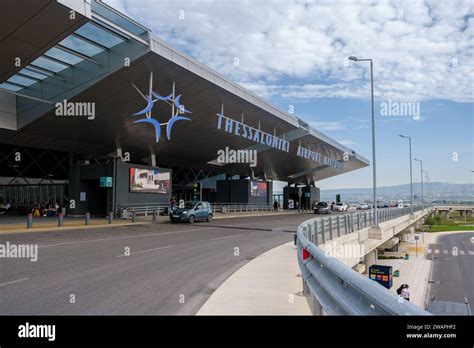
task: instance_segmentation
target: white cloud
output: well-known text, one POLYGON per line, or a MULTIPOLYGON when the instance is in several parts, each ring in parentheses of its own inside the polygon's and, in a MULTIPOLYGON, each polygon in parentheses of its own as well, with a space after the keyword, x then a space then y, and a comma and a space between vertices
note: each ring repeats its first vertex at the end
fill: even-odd
POLYGON ((334 3, 328 1, 272 0, 207 1, 172 0, 107 0, 112 4, 152 29, 155 34, 199 60, 264 97, 278 96, 290 99, 305 99, 322 97, 369 98, 369 64, 361 62, 347 64, 347 56, 354 55, 373 58, 374 62, 375 89, 377 96, 384 99, 417 101, 440 99, 464 102, 473 100, 473 48, 474 22, 472 18, 474 2, 467 0, 445 1, 416 1, 400 0, 372 2, 366 1, 338 1, 334 3), (235 57, 239 58, 240 67, 233 67, 235 57), (184 15, 184 19, 179 19, 180 13, 184 15))

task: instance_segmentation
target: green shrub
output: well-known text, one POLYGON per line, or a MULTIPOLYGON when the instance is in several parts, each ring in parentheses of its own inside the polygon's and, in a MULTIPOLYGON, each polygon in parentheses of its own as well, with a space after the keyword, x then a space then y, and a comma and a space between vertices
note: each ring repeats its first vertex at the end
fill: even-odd
POLYGON ((426 218, 424 223, 427 225, 431 226, 435 224, 436 222, 434 218, 430 216, 426 218))

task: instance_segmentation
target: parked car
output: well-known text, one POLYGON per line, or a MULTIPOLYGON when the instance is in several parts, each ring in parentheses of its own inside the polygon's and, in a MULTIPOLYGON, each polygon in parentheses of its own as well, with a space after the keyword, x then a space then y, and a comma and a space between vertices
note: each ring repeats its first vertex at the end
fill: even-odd
POLYGON ((329 214, 331 213, 329 204, 326 202, 318 202, 318 203, 314 205, 313 209, 315 214, 329 214))
POLYGON ((347 207, 346 211, 356 211, 358 208, 359 207, 353 204, 348 204, 347 207))
POLYGON ((348 207, 349 206, 345 203, 343 203, 339 202, 334 205, 334 211, 340 212, 344 212, 347 211, 348 207))
POLYGON ((369 206, 367 204, 363 203, 358 206, 358 210, 368 210, 369 208, 369 206))
POLYGON ((209 202, 201 201, 190 201, 185 204, 184 208, 180 208, 176 207, 170 211, 170 219, 172 223, 181 222, 187 222, 192 224, 196 221, 206 221, 210 222, 213 218, 213 213, 212 208, 209 202))

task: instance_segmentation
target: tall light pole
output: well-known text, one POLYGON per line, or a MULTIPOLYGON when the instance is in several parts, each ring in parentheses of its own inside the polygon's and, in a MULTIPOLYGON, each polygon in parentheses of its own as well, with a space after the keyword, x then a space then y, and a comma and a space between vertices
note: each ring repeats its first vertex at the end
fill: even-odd
POLYGON ((474 170, 471 170, 471 196, 473 194, 472 187, 472 173, 474 173, 474 170))
POLYGON ((373 178, 373 193, 374 215, 374 222, 373 220, 374 227, 378 227, 377 204, 377 195, 376 172, 376 155, 375 132, 375 126, 374 103, 374 97, 373 74, 373 63, 372 59, 360 59, 354 56, 350 56, 349 59, 356 62, 365 61, 370 61, 371 89, 371 98, 372 120, 372 156, 373 178))
POLYGON ((422 206, 424 209, 424 204, 423 181, 423 161, 415 158, 414 161, 416 161, 420 162, 420 167, 421 189, 421 200, 422 206))
POLYGON ((430 200, 430 191, 429 180, 428 171, 424 171, 425 175, 427 191, 427 199, 430 200))
POLYGON ((414 213, 413 202, 413 189, 412 170, 412 160, 411 141, 411 136, 399 135, 401 138, 407 138, 409 141, 409 149, 410 167, 410 195, 411 211, 412 215, 414 213))

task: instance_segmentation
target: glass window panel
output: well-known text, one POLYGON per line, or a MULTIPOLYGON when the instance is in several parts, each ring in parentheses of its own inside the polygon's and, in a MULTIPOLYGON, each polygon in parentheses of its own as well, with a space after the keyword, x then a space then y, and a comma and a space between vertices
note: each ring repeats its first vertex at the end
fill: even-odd
POLYGON ((18 86, 7 84, 9 83, 1 83, 0 86, 0 88, 8 90, 15 92, 21 90, 22 88, 18 86))
POLYGON ((37 66, 57 73, 58 72, 67 68, 67 66, 57 63, 42 57, 40 57, 33 61, 32 64, 37 66))
POLYGON ((7 80, 7 81, 20 84, 25 86, 29 86, 36 82, 35 80, 28 79, 24 77, 16 75, 14 75, 7 80))
POLYGON ((70 64, 74 65, 82 61, 83 59, 54 47, 52 48, 46 52, 46 56, 47 55, 70 64))
POLYGON ((26 75, 39 79, 43 79, 47 77, 48 76, 35 72, 34 72, 30 70, 23 69, 19 72, 21 73, 25 75, 26 75))
POLYGON ((87 56, 91 57, 103 51, 104 50, 87 42, 78 38, 71 36, 70 36, 59 43, 62 45, 83 54, 87 56))
POLYGON ((92 41, 96 42, 106 47, 110 48, 124 41, 120 38, 90 23, 87 23, 77 30, 76 29, 76 33, 85 37, 92 41))
POLYGON ((93 11, 117 25, 128 31, 132 33, 140 36, 147 32, 145 29, 135 24, 129 20, 121 16, 99 4, 95 7, 93 3, 93 11))

